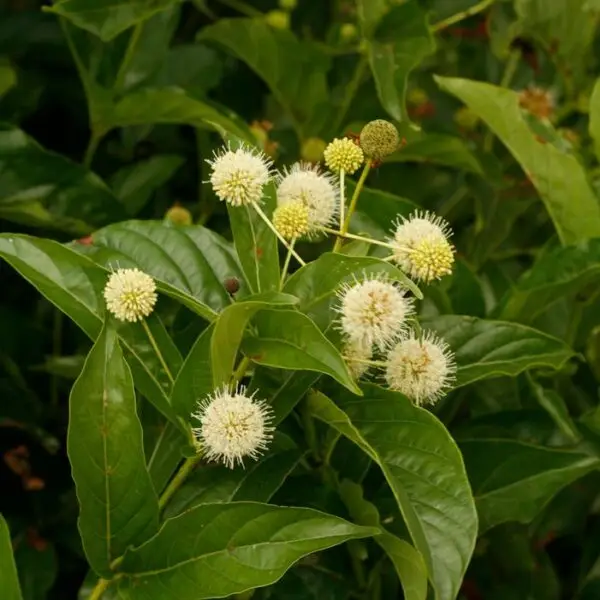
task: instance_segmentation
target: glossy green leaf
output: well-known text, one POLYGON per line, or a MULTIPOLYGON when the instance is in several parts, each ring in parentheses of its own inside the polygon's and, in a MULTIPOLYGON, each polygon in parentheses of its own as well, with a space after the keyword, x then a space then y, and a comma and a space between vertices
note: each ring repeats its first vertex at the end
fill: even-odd
POLYGON ((343 398, 338 406, 320 392, 309 395, 309 404, 312 414, 332 427, 356 444, 381 468, 393 493, 416 548, 423 556, 428 567, 430 577, 440 600, 450 600, 455 598, 473 551, 477 532, 477 515, 460 453, 446 429, 431 413, 414 405, 400 394, 387 391, 372 385, 364 385, 364 398, 357 399, 343 398))
POLYGON ((223 19, 202 29, 197 40, 214 42, 244 62, 265 81, 276 99, 288 113, 298 132, 310 133, 307 129, 307 125, 319 109, 326 110, 328 95, 326 76, 330 63, 328 57, 315 46, 307 42, 298 40, 292 32, 271 27, 262 19, 235 18, 237 19, 223 19))
POLYGON ((272 367, 293 370, 307 370, 327 374, 354 393, 360 394, 360 390, 354 381, 343 358, 335 347, 323 334, 311 319, 302 313, 291 310, 264 310, 254 318, 255 332, 243 340, 242 350, 253 362, 272 367))
POLYGON ((570 442, 576 444, 581 440, 581 434, 569 413, 568 408, 562 396, 553 390, 544 388, 531 379, 530 384, 533 390, 535 397, 539 403, 550 416, 562 432, 570 442))
POLYGON ((147 467, 154 487, 158 495, 164 490, 166 485, 189 448, 189 440, 179 426, 176 425, 171 422, 166 422, 162 431, 156 442, 154 447, 147 460, 147 467))
POLYGON ((125 217, 125 208, 99 178, 85 168, 72 162, 60 155, 47 151, 17 128, 0 124, 0 218, 28 225, 57 229, 77 235, 88 233, 94 228, 125 217))
POLYGON ((46 10, 66 18, 76 25, 98 36, 104 41, 109 41, 120 33, 133 26, 168 8, 178 0, 128 0, 124 2, 117 0, 60 0, 46 10))
POLYGON ((600 203, 588 182, 582 166, 574 156, 560 151, 551 144, 541 144, 530 129, 519 107, 516 92, 485 83, 456 78, 437 77, 436 80, 442 89, 456 96, 461 100, 482 119, 506 146, 520 164, 532 182, 546 206, 562 244, 572 244, 586 239, 600 236, 600 203))
POLYGON ((228 277, 235 277, 242 282, 243 278, 234 250, 228 242, 215 233, 201 226, 173 226, 167 223, 147 221, 127 221, 106 227, 92 235, 93 246, 78 247, 81 251, 87 253, 103 266, 110 268, 136 266, 155 278, 159 284, 160 291, 178 300, 194 312, 208 320, 214 320, 216 313, 231 304, 231 299, 223 284, 228 277))
POLYGON ((201 505, 167 521, 156 536, 139 548, 126 554, 122 568, 127 575, 119 581, 119 593, 126 599, 164 600, 165 589, 180 600, 198 600, 227 596, 270 584, 278 580, 290 566, 303 556, 340 544, 351 539, 363 538, 378 533, 378 529, 354 525, 338 517, 310 509, 281 507, 251 502, 234 502, 201 505))
MULTIPOLYGON (((374 541, 382 547, 392 562, 403 588, 405 600, 426 600, 428 588, 428 578, 427 569, 422 556, 412 545, 382 528, 382 533, 374 537, 374 541)), ((375 505, 363 498, 363 490, 360 485, 345 479, 340 485, 340 493, 354 521, 360 524, 381 527, 379 514, 375 505)))
POLYGON ((560 369, 574 354, 573 350, 562 341, 535 329, 514 323, 481 319, 457 315, 446 315, 424 319, 422 323, 424 328, 434 330, 446 341, 455 355, 457 366, 456 386, 462 386, 481 379, 503 375, 515 376, 524 371, 537 367, 545 367, 560 369))
POLYGON ((14 70, 10 64, 0 59, 0 97, 3 95, 15 85, 17 81, 16 74, 14 70))
POLYGON ((356 278, 372 275, 385 275, 392 281, 397 281, 406 285, 411 285, 411 291, 416 294, 418 290, 398 268, 377 258, 371 257, 353 257, 330 253, 325 253, 315 260, 295 272, 286 282, 283 291, 296 296, 299 300, 298 309, 308 315, 321 329, 325 329, 334 317, 334 308, 337 298, 336 294, 344 283, 352 282, 356 278))
POLYGON ((49 540, 42 538, 39 544, 31 544, 29 540, 16 546, 14 556, 17 567, 23 600, 46 600, 56 580, 58 573, 58 557, 54 546, 49 540))
POLYGON ((2 590, 4 600, 23 600, 13 554, 10 532, 4 517, 0 514, 0 588, 2 590))
POLYGON ((111 187, 116 196, 120 199, 130 216, 135 216, 147 203, 156 189, 165 184, 184 163, 184 159, 177 155, 170 155, 166 154, 153 156, 147 159, 121 169, 114 174, 111 179, 111 187))
POLYGON ((122 555, 128 546, 140 544, 156 533, 158 526, 158 499, 146 467, 143 449, 142 430, 136 411, 136 401, 131 373, 124 360, 115 330, 106 325, 89 354, 81 374, 75 383, 71 391, 67 448, 80 508, 78 525, 86 555, 92 567, 101 576, 111 575, 110 563, 122 555))
POLYGON ((484 439, 461 441, 460 446, 474 493, 480 521, 480 528, 482 532, 499 524, 510 521, 528 523, 537 515, 559 490, 592 470, 597 469, 600 465, 600 460, 577 452, 550 449, 511 440, 484 439))
MULTIPOLYGON (((46 298, 69 317, 94 341, 99 334, 105 314, 105 304, 102 294, 109 273, 88 258, 54 241, 22 235, 0 234, 0 256, 10 264, 46 298)), ((170 381, 144 331, 139 324, 123 324, 119 325, 118 330, 138 388, 164 415, 175 421, 174 414, 169 403, 170 381)), ((156 315, 152 315, 147 322, 174 378, 181 365, 181 356, 156 315)))
POLYGON ((236 356, 241 343, 246 326, 255 314, 262 309, 290 306, 297 303, 297 298, 288 294, 274 292, 252 296, 242 301, 233 304, 221 312, 215 324, 211 339, 211 359, 213 382, 213 388, 217 388, 227 382, 232 374, 236 356))
POLYGON ((566 296, 572 296, 600 279, 600 237, 573 245, 555 248, 545 253, 533 264, 532 268, 520 277, 507 293, 497 311, 501 318, 528 323, 556 301, 566 296))
POLYGON ((399 122, 408 120, 405 99, 409 74, 424 58, 433 53, 435 46, 426 19, 417 2, 406 2, 392 7, 372 0, 360 0, 358 4, 359 16, 368 39, 367 51, 370 65, 380 102, 389 115, 399 122))

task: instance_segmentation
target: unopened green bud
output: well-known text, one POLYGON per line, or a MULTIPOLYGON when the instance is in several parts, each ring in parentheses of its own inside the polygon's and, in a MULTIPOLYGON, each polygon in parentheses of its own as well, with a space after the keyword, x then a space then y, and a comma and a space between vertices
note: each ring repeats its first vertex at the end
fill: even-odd
POLYGON ((292 11, 296 8, 297 4, 297 0, 279 0, 279 5, 281 9, 288 11, 292 11))
POLYGON ((290 25, 290 16, 288 12, 281 10, 272 10, 265 14, 265 19, 268 24, 272 27, 278 29, 289 29, 290 25))
POLYGON ((179 205, 174 205, 167 211, 165 215, 165 219, 176 225, 191 225, 193 221, 192 216, 189 210, 179 205))
POLYGON ((324 151, 327 145, 325 141, 319 138, 313 137, 306 139, 301 148, 301 160, 313 163, 317 163, 322 159, 324 151))
POLYGON ((398 149, 400 142, 398 131, 394 125, 386 120, 378 119, 367 123, 363 128, 360 134, 360 145, 365 155, 374 160, 380 160, 386 156, 390 155, 398 149))
POLYGON ((473 130, 477 125, 479 119, 476 113, 469 108, 465 106, 463 106, 456 111, 454 115, 454 120, 457 125, 463 129, 469 131, 473 130))
POLYGON ((340 29, 340 37, 342 41, 348 42, 353 40, 357 37, 358 33, 357 27, 352 23, 344 23, 340 29))

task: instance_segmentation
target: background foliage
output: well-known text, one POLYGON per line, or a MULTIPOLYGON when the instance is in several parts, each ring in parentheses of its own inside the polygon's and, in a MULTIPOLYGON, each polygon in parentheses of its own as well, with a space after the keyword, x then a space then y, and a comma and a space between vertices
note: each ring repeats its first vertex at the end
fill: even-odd
MULTIPOLYGON (((198 581, 221 582, 200 597, 221 597, 240 590, 210 575, 210 556, 191 555, 188 534, 222 518, 232 527, 260 517, 291 537, 268 578, 246 573, 258 599, 425 598, 429 572, 432 598, 590 600, 600 597, 599 495, 600 267, 600 88, 597 84, 600 4, 597 0, 367 0, 293 1, 173 0, 64 0, 42 7, 37 0, 4 0, 0 9, 0 273, 1 282, 0 401, 0 588, 9 600, 28 600, 86 598, 100 573, 133 542, 145 540, 158 529, 158 506, 136 511, 136 496, 126 498, 133 519, 116 522, 113 548, 101 548, 91 541, 98 531, 94 484, 78 491, 83 508, 78 532, 76 487, 97 465, 101 453, 88 421, 99 398, 97 373, 121 388, 124 400, 112 422, 135 424, 113 432, 114 452, 132 455, 120 480, 111 480, 120 494, 133 486, 155 502, 184 450, 178 425, 195 400, 228 377, 239 349, 256 359, 252 385, 269 392, 280 428, 271 452, 245 470, 205 469, 195 473, 167 506, 168 525, 147 545, 127 554, 119 593, 127 597, 149 571, 160 570, 147 598, 162 598, 160 584, 179 573, 166 568, 165 541, 180 539, 181 559, 196 563, 198 581), (348 393, 356 387, 319 330, 329 323, 328 295, 348 273, 386 268, 356 243, 342 259, 326 254, 288 281, 283 293, 232 304, 224 279, 239 278, 238 301, 279 279, 274 239, 259 272, 244 216, 229 215, 207 185, 207 160, 226 134, 259 145, 281 165, 319 159, 323 144, 382 116, 396 122, 407 144, 370 175, 352 229, 382 238, 396 216, 423 206, 450 220, 459 257, 453 275, 428 288, 420 308, 423 324, 443 334, 457 355, 457 388, 429 413, 398 402, 376 386, 366 385, 362 399, 348 393), (176 382, 171 382, 137 328, 103 329, 105 266, 117 259, 122 266, 138 265, 158 280, 162 300, 149 322, 176 382), (289 337, 302 326, 319 351, 317 366, 299 347, 289 357, 265 344, 271 329, 289 337), (190 211, 197 227, 177 228, 164 216, 176 203, 190 211), (553 92, 554 104, 527 102, 519 92, 533 85, 553 92), (321 372, 333 400, 321 393, 307 393, 321 372), (342 434, 329 458, 336 480, 321 466, 336 433, 342 434), (307 414, 318 422, 312 436, 301 433, 307 414), (242 338, 244 327, 254 316, 254 335, 242 338), (148 470, 136 463, 144 448, 148 470), (475 523, 469 484, 479 517, 475 523)), ((222 532, 210 539, 228 574, 227 538, 222 532)), ((303 257, 313 260, 331 247, 327 242, 299 246, 303 257)), ((245 544, 262 543, 248 534, 245 544)))

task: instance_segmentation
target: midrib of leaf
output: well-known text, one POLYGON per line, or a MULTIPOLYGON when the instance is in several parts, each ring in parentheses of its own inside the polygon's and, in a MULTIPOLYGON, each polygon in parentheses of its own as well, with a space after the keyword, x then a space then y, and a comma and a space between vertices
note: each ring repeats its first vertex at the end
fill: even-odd
POLYGON ((255 290, 259 293, 262 291, 261 287, 260 272, 258 256, 257 252, 258 248, 258 243, 255 231, 254 223, 252 217, 250 209, 246 204, 246 211, 250 228, 253 244, 253 252, 252 254, 255 267, 255 271, 257 290, 255 290))
POLYGON ((108 454, 107 441, 108 431, 106 414, 107 410, 107 380, 108 376, 107 367, 109 358, 108 351, 108 343, 105 346, 105 354, 103 374, 102 414, 102 422, 103 430, 101 433, 103 449, 103 469, 105 493, 106 502, 105 503, 105 509, 106 527, 105 531, 106 537, 106 546, 107 564, 111 565, 111 551, 110 547, 111 533, 111 527, 110 516, 111 510, 109 476, 107 471, 108 461, 108 454))

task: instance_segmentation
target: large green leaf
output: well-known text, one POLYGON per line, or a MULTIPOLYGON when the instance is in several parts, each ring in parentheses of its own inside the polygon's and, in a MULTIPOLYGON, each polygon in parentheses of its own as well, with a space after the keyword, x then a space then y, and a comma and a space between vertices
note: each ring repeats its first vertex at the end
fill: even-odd
POLYGON ((62 156, 45 150, 18 128, 7 125, 0 125, 0 217, 9 220, 29 225, 57 229, 78 235, 88 233, 95 227, 125 218, 125 208, 99 178, 85 168, 70 161, 62 156))
MULTIPOLYGON (((99 335, 105 315, 105 305, 102 293, 108 277, 108 272, 84 256, 54 241, 22 235, 0 234, 0 255, 39 291, 45 297, 70 318, 94 341, 99 335)), ((169 401, 170 381, 142 327, 138 324, 128 324, 122 323, 118 330, 127 357, 133 370, 136 386, 168 418, 175 420, 169 401)), ((176 376, 181 365, 181 356, 158 317, 153 314, 147 322, 170 370, 172 377, 176 376)))
POLYGON ((288 294, 273 292, 254 296, 233 304, 221 312, 215 324, 211 339, 211 359, 213 382, 213 388, 217 388, 229 381, 235 363, 235 359, 247 325, 254 315, 262 309, 289 306, 298 302, 297 298, 288 294))
POLYGON ((380 535, 374 536, 374 540, 383 548, 392 562, 403 588, 405 600, 426 600, 428 587, 427 569, 422 556, 412 545, 387 531, 381 527, 379 513, 375 505, 365 499, 363 495, 363 490, 360 485, 349 480, 343 480, 340 485, 340 493, 354 521, 360 524, 380 527, 382 531, 380 535))
POLYGON ((110 226, 94 233, 92 237, 93 246, 77 246, 80 251, 87 253, 103 266, 111 268, 131 266, 137 266, 155 278, 159 284, 160 291, 177 299, 190 309, 208 320, 214 320, 216 313, 231 304, 231 299, 224 286, 224 280, 233 276, 241 282, 243 291, 243 278, 234 250, 228 242, 215 233, 201 226, 173 226, 167 223, 147 221, 127 221, 110 226))
POLYGON ((600 279, 600 237, 573 245, 555 248, 545 253, 533 264, 532 268, 519 278, 507 293, 497 311, 501 318, 528 323, 533 321, 536 316, 547 309, 552 303, 568 295, 572 296, 600 279))
POLYGON ((321 393, 314 393, 309 396, 309 406, 313 415, 331 426, 360 447, 382 470, 392 490, 416 548, 424 557, 439 600, 454 600, 473 551, 477 532, 477 515, 460 453, 446 429, 431 413, 414 405, 403 396, 372 385, 364 385, 364 398, 357 399, 344 397, 337 405, 321 393))
POLYGON ((485 83, 456 78, 436 77, 437 81, 442 89, 456 96, 461 100, 482 119, 507 147, 525 171, 544 202, 562 243, 571 244, 586 239, 600 236, 600 204, 586 177, 585 171, 575 156, 563 152, 550 144, 541 144, 529 127, 519 107, 517 93, 485 83))
POLYGON ((359 0, 358 5, 359 17, 368 41, 367 50, 370 65, 380 102, 386 111, 397 121, 408 121, 405 99, 409 73, 434 51, 435 45, 424 15, 416 1, 412 0, 393 7, 378 1, 368 0, 359 0))
POLYGON ((181 428, 171 422, 166 422, 148 458, 147 466, 152 482, 157 493, 160 494, 173 474, 184 455, 187 455, 189 448, 189 438, 182 432, 181 428))
POLYGON ((574 351, 562 341, 535 329, 514 323, 481 319, 457 315, 446 315, 422 320, 424 328, 435 330, 448 343, 456 358, 457 372, 456 386, 462 386, 477 380, 502 375, 515 376, 526 370, 537 367, 561 368, 568 359, 574 355, 574 351))
POLYGON ((314 322, 304 314, 291 310, 264 310, 254 318, 255 332, 244 339, 242 350, 253 362, 272 367, 293 370, 307 370, 327 374, 354 393, 361 394, 346 364, 336 348, 323 334, 314 322))
POLYGON ((560 489, 594 469, 600 467, 600 460, 577 452, 549 449, 512 440, 482 439, 461 441, 460 445, 474 493, 482 532, 496 525, 509 521, 530 522, 543 508, 560 489))
POLYGON ((416 294, 418 291, 402 272, 394 266, 377 258, 371 257, 355 257, 329 253, 325 253, 315 260, 298 270, 287 280, 283 291, 299 298, 298 309, 310 316, 321 329, 325 329, 330 323, 333 317, 333 307, 336 300, 336 295, 343 284, 364 276, 375 275, 387 276, 391 281, 397 281, 411 287, 416 294))
POLYGON ((213 41, 247 64, 266 82, 274 96, 292 119, 298 132, 304 134, 311 133, 309 123, 319 110, 326 111, 329 102, 326 77, 330 62, 326 54, 310 43, 298 40, 291 31, 271 28, 265 20, 239 18, 235 19, 223 19, 201 30, 198 39, 202 41, 213 41))
POLYGON ((119 347, 116 331, 109 326, 105 326, 89 354, 81 374, 75 383, 71 392, 67 448, 80 507, 79 530, 88 561, 100 576, 110 575, 112 561, 121 556, 129 545, 139 545, 158 531, 158 499, 146 467, 143 449, 142 430, 136 411, 136 401, 132 377, 119 347))
POLYGON ((10 533, 8 526, 3 516, 0 514, 0 588, 2 591, 4 600, 22 600, 22 596, 17 572, 14 559, 10 533))
POLYGON ((109 41, 120 33, 133 26, 168 8, 178 0, 128 0, 124 2, 120 0, 60 0, 46 9, 68 19, 76 25, 98 36, 104 41, 109 41))
POLYGON ((367 537, 378 533, 378 529, 354 525, 338 517, 310 509, 281 507, 251 502, 234 502, 200 505, 165 523, 158 534, 143 546, 126 554, 122 568, 127 575, 119 581, 119 592, 126 599, 164 600, 165 589, 179 600, 198 600, 227 596, 270 584, 278 580, 290 566, 303 556, 340 544, 348 540, 367 537))

